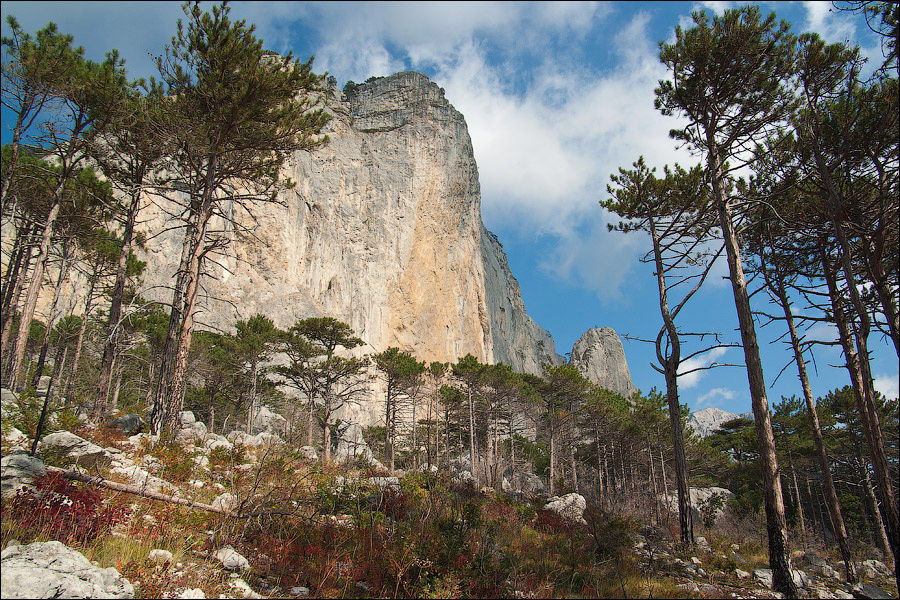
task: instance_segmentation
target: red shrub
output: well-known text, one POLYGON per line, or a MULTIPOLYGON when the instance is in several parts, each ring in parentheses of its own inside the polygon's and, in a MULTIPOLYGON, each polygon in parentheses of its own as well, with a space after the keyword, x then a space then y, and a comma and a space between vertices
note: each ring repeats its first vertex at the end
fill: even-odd
POLYGON ((19 530, 33 537, 42 531, 52 538, 67 543, 73 542, 86 543, 109 531, 112 526, 124 517, 126 511, 121 507, 104 506, 102 494, 92 489, 80 489, 56 472, 35 479, 35 489, 20 489, 16 496, 4 507, 5 515, 17 524, 19 530))

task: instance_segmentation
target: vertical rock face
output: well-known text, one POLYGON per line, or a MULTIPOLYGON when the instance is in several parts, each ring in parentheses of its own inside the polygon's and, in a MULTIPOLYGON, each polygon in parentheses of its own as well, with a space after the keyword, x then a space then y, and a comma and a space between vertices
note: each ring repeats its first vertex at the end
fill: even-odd
POLYGON ((621 340, 612 328, 605 327, 600 329, 594 328, 587 330, 573 345, 570 361, 585 377, 603 388, 614 391, 626 397, 637 389, 632 382, 621 340))
MULTIPOLYGON (((498 240, 482 225, 478 173, 465 120, 446 100, 443 90, 420 73, 405 72, 333 92, 327 105, 334 117, 327 127, 330 143, 315 152, 296 152, 285 165, 285 174, 298 183, 295 188, 279 194, 280 203, 255 206, 253 219, 235 208, 234 219, 253 228, 253 236, 232 234, 230 251, 210 265, 198 321, 207 327, 233 331, 234 322, 259 312, 271 317, 280 328, 309 316, 332 316, 348 323, 366 343, 361 352, 379 351, 391 345, 413 353, 422 361, 454 361, 469 352, 484 362, 505 362, 520 371, 539 373, 542 362, 560 363, 552 338, 526 314, 520 292, 498 240)), ((174 231, 152 238, 146 255, 150 296, 167 302, 180 251, 182 233, 174 231)), ((165 229, 166 210, 149 204, 147 230, 156 233, 165 229)))

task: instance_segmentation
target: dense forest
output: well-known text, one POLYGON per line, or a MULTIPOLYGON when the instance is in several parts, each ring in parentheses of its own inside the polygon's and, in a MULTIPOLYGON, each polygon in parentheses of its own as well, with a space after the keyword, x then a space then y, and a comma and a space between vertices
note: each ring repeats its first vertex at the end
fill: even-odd
POLYGON ((898 403, 874 390, 869 343, 881 335, 900 353, 898 202, 900 187, 897 5, 878 2, 841 2, 837 9, 860 12, 882 37, 883 62, 866 78, 859 48, 827 43, 816 34, 793 35, 788 24, 749 6, 712 16, 701 11, 658 52, 669 76, 655 89, 657 110, 685 120, 670 136, 702 159, 697 167, 666 166, 660 174, 640 157, 614 174, 601 205, 622 219, 613 230, 643 233, 660 297, 655 365, 666 386, 626 397, 593 384, 574 365, 545 365, 539 377, 463 355, 455 363, 426 362, 396 346, 372 354, 350 326, 333 317, 306 317, 281 330, 263 313, 237 322, 231 332, 203 329, 196 316, 204 279, 247 220, 238 219, 296 184, 283 174, 288 156, 326 146, 327 102, 337 82, 313 71, 313 63, 267 51, 250 24, 229 19, 229 6, 185 5, 185 17, 157 65, 159 78, 131 81, 116 51, 95 63, 52 23, 31 35, 9 16, 10 35, 3 39, 3 103, 15 116, 10 143, 2 147, 2 229, 3 545, 58 540, 128 577, 140 598, 188 592, 254 595, 208 565, 227 548, 249 564, 237 570, 265 595, 356 597, 716 596, 741 589, 753 594, 744 575, 768 566, 771 589, 788 597, 834 597, 838 590, 871 595, 876 584, 896 594, 896 554, 900 543, 898 403), (692 431, 678 387, 687 360, 722 345, 720 331, 685 331, 678 318, 722 258, 727 263, 754 417, 729 420, 705 438, 692 431), (168 207, 167 221, 183 241, 168 304, 140 296, 146 235, 138 228, 148 207, 168 207), (821 321, 836 327, 848 385, 814 398, 809 371, 820 344, 803 333, 821 321), (780 328, 794 358, 779 376, 796 378, 796 396, 767 398, 756 327, 780 328), (8 458, 40 457, 42 475, 7 495, 8 458), (364 427, 339 417, 378 392, 380 424, 364 427), (80 471, 67 453, 80 444, 117 449, 80 471), (50 443, 62 430, 81 439, 64 447, 50 443), (821 581, 795 575, 805 562, 821 581), (831 577, 810 554, 835 563, 831 577), (152 554, 166 548, 172 567, 152 554))

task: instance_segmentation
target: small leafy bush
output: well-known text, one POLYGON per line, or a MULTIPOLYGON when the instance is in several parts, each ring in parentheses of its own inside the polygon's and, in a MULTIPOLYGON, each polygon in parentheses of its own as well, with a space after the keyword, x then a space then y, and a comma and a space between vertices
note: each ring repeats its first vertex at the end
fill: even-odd
POLYGON ((10 502, 4 504, 4 517, 14 522, 18 530, 31 539, 41 534, 66 543, 88 543, 100 536, 108 533, 113 526, 124 518, 126 513, 124 508, 103 505, 103 496, 95 490, 79 488, 58 473, 50 473, 36 479, 34 489, 22 488, 10 502))

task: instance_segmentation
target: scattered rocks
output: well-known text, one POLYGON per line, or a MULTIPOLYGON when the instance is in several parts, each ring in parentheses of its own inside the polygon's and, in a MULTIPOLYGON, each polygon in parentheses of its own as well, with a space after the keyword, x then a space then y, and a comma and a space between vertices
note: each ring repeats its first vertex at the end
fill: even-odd
POLYGON ((164 565, 172 562, 173 556, 171 552, 165 550, 159 549, 154 549, 149 552, 148 559, 158 565, 164 565))
POLYGON ((297 597, 304 597, 308 596, 310 591, 309 588, 302 586, 295 586, 290 589, 290 595, 297 597))
POLYGON ((571 493, 563 496, 555 496, 549 499, 543 509, 557 514, 563 518, 570 521, 585 524, 587 524, 583 517, 584 510, 586 509, 586 500, 582 495, 575 493, 571 493))
POLYGON ((38 445, 38 453, 44 456, 54 454, 65 457, 80 466, 88 469, 98 465, 110 463, 112 457, 102 448, 68 431, 57 431, 44 437, 38 445))
POLYGON ((238 572, 245 571, 250 569, 250 565, 248 560, 236 551, 230 546, 230 545, 222 548, 215 554, 215 558, 220 561, 226 570, 238 572))
POLYGON ((186 589, 180 593, 175 597, 185 599, 204 599, 206 598, 205 594, 202 589, 198 588, 192 588, 190 589, 186 589))
POLYGON ((15 496, 18 490, 25 487, 31 487, 35 478, 46 475, 46 470, 42 461, 22 453, 6 455, 0 461, 0 493, 3 499, 9 499, 15 496))
POLYGON ((114 568, 99 568, 92 564, 80 553, 69 548, 57 540, 24 546, 18 545, 5 549, 0 556, 0 579, 4 598, 134 598, 134 587, 114 568))
POLYGON ((749 572, 741 570, 742 569, 735 569, 735 576, 739 579, 749 579, 751 576, 749 572))

